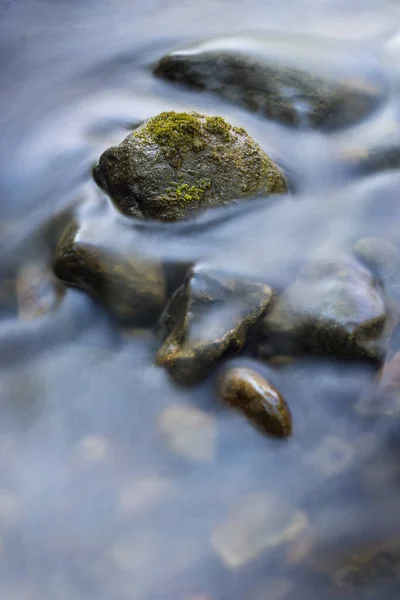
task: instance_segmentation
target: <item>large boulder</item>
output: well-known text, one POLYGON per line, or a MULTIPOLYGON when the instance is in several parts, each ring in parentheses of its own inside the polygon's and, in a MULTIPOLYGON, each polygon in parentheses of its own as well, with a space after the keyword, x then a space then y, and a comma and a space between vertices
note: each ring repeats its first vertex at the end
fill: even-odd
POLYGON ((252 110, 262 113, 270 118, 290 125, 311 126, 327 130, 335 129, 351 125, 373 112, 386 96, 389 88, 386 75, 377 59, 359 47, 308 35, 269 34, 261 36, 240 36, 220 38, 175 51, 161 59, 154 72, 163 78, 188 84, 198 88, 213 91, 252 110))
POLYGON ((325 354, 335 354, 341 356, 367 357, 376 360, 381 360, 384 351, 385 329, 388 319, 387 309, 380 285, 368 270, 355 261, 347 258, 340 260, 319 260, 307 266, 296 281, 285 290, 261 323, 259 332, 261 341, 259 350, 261 357, 267 357, 274 353, 295 352, 301 350, 325 354))
POLYGON ((173 221, 183 218, 194 211, 222 205, 238 199, 285 192, 287 188, 284 176, 275 164, 242 128, 233 127, 220 117, 209 117, 195 113, 165 112, 147 121, 132 133, 120 144, 105 151, 94 170, 95 180, 110 196, 123 213, 136 217, 173 221))

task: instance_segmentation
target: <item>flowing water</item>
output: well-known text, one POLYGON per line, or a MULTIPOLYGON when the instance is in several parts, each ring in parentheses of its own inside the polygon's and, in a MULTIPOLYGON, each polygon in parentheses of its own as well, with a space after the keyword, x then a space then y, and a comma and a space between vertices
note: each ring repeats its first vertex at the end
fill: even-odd
POLYGON ((368 418, 356 409, 358 400, 376 375, 371 365, 304 358, 276 371, 280 387, 293 411, 294 436, 283 442, 262 437, 244 418, 219 405, 212 380, 191 389, 179 388, 153 363, 157 343, 149 330, 122 331, 100 306, 84 293, 69 288, 56 310, 34 319, 24 318, 22 273, 45 273, 68 211, 85 199, 82 218, 100 244, 118 246, 170 260, 202 260, 283 286, 308 258, 339 254, 361 236, 368 234, 398 241, 400 174, 394 168, 367 175, 350 162, 370 145, 400 144, 400 123, 398 98, 400 9, 394 0, 202 0, 69 0, 0 0, 1 121, 0 158, 0 597, 9 600, 162 600, 310 600, 324 597, 397 599, 400 591, 400 451, 399 420, 386 414, 368 418), (233 124, 243 126, 280 165, 296 175, 296 194, 266 206, 264 202, 201 218, 195 225, 123 226, 112 207, 98 213, 99 194, 90 172, 99 155, 148 117, 170 109, 192 110, 225 116, 233 124), (356 43, 367 53, 374 53, 387 72, 391 90, 385 105, 370 120, 336 134, 287 129, 208 93, 193 91, 154 78, 150 67, 166 52, 210 37, 254 32, 308 32, 356 43))

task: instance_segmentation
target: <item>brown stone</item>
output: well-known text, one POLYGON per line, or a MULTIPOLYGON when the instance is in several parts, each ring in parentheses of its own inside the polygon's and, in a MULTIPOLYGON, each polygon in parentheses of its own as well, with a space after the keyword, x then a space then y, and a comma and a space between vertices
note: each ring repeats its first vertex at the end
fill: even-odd
POLYGON ((245 367, 237 367, 226 371, 222 376, 219 383, 219 393, 223 401, 241 412, 262 431, 276 437, 288 437, 292 431, 292 421, 290 411, 284 399, 274 387, 256 371, 245 367))

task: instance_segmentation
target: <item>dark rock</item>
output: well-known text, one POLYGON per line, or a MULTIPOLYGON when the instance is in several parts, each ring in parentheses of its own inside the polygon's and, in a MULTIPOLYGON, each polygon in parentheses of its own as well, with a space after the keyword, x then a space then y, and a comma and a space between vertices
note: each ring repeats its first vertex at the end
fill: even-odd
POLYGON ((162 266, 154 262, 142 260, 138 257, 117 253, 92 241, 89 234, 86 240, 77 223, 73 221, 66 229, 61 237, 57 247, 54 268, 56 275, 64 282, 87 291, 105 305, 106 309, 122 322, 144 326, 155 322, 164 307, 166 300, 166 285, 162 266))
POLYGON ((384 597, 387 598, 396 597, 399 584, 400 570, 400 549, 399 544, 391 540, 387 543, 354 556, 348 560, 347 564, 342 565, 333 572, 332 576, 336 592, 342 596, 350 591, 364 592, 359 597, 368 600, 372 600, 384 597))
POLYGON ((272 296, 272 291, 267 285, 232 278, 219 273, 196 267, 188 275, 184 284, 176 291, 162 315, 159 331, 164 342, 157 355, 157 363, 167 367, 174 379, 185 384, 195 383, 203 379, 222 356, 240 351, 253 328, 265 312, 272 296))
POLYGON ((106 191, 121 210, 128 215, 170 221, 174 221, 188 216, 191 212, 222 205, 238 199, 285 192, 287 188, 285 178, 273 162, 243 129, 231 126, 220 117, 209 117, 194 113, 181 113, 167 112, 150 119, 126 138, 120 145, 110 148, 103 153, 94 172, 95 181, 106 191))
POLYGON ((381 171, 396 170, 400 168, 400 143, 392 143, 384 144, 368 147, 361 147, 354 149, 342 151, 339 156, 340 159, 353 174, 360 175, 367 175, 381 171))
POLYGON ((155 73, 162 77, 219 93, 230 100, 262 113, 272 119, 292 125, 312 126, 326 130, 330 130, 352 125, 377 109, 388 92, 388 84, 386 76, 377 60, 360 48, 331 40, 301 35, 268 34, 263 36, 221 38, 203 43, 191 48, 176 51, 164 57, 155 68, 155 73))
POLYGON ((236 367, 225 371, 219 382, 219 393, 223 401, 241 412, 263 432, 276 437, 288 437, 292 431, 292 421, 290 411, 284 399, 274 387, 256 371, 245 367, 236 367))
POLYGON ((284 291, 260 325, 261 345, 258 353, 264 358, 272 350, 272 354, 285 351, 305 350, 318 353, 366 357, 377 360, 382 358, 384 341, 386 333, 387 309, 378 283, 369 271, 356 262, 347 260, 321 260, 306 267, 297 280, 284 291))

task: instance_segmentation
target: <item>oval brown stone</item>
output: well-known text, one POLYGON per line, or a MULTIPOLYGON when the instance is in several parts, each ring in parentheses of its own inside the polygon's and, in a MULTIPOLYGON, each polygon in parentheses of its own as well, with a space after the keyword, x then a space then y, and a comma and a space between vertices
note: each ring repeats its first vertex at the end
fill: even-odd
POLYGON ((270 435, 277 437, 288 437, 292 431, 292 422, 291 413, 284 399, 280 394, 263 376, 248 367, 236 367, 225 371, 219 382, 219 393, 223 401, 244 414, 257 428, 270 435))

